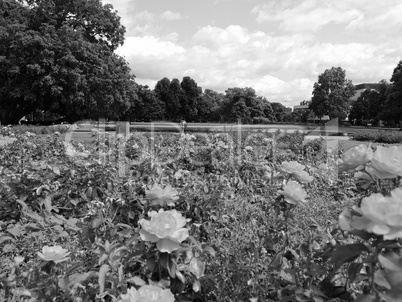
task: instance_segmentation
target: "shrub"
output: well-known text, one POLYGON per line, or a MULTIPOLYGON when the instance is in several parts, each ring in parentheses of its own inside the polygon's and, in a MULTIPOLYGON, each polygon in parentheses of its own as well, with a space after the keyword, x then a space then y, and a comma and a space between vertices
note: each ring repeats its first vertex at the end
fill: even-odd
POLYGON ((402 133, 397 131, 360 131, 352 134, 352 138, 353 140, 362 141, 369 141, 377 143, 381 143, 392 144, 402 143, 402 133))

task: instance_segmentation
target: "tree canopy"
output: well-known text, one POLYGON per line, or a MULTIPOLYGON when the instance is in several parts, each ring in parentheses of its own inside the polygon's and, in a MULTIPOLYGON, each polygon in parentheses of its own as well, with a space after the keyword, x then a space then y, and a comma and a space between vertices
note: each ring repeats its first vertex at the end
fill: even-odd
POLYGON ((100 0, 32 0, 22 1, 8 0, 0 8, 0 69, 0 121, 5 124, 16 124, 20 118, 36 109, 47 110, 64 115, 67 120, 73 121, 83 118, 118 118, 127 111, 136 99, 134 80, 126 61, 113 52, 123 42, 125 29, 120 23, 120 18, 109 4, 103 5, 100 0))
POLYGON ((391 85, 388 91, 388 95, 384 106, 383 119, 394 122, 395 123, 399 123, 402 119, 402 59, 397 65, 394 70, 391 79, 390 78, 391 85))
POLYGON ((350 80, 346 79, 346 71, 339 67, 332 67, 331 69, 327 69, 323 73, 319 75, 318 80, 314 85, 312 94, 313 94, 309 107, 317 117, 321 117, 325 115, 329 115, 331 119, 338 117, 341 119, 345 118, 349 109, 349 100, 354 94, 355 90, 354 86, 350 80))

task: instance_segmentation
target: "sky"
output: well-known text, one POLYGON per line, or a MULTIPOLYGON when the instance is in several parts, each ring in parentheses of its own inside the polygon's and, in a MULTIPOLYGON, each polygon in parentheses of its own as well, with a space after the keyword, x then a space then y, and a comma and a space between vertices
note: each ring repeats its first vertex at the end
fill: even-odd
POLYGON ((158 81, 165 77, 170 79, 190 76, 203 90, 210 89, 223 93, 230 87, 252 87, 258 95, 266 97, 270 102, 280 102, 289 108, 311 98, 313 86, 322 72, 333 67, 342 67, 346 72, 346 78, 352 80, 353 84, 376 83, 383 79, 389 81, 394 69, 402 58, 402 0, 384 0, 378 1, 362 0, 161 0, 102 0, 103 4, 110 3, 118 12, 122 24, 126 27, 125 42, 116 52, 127 60, 138 83, 153 88, 158 81))

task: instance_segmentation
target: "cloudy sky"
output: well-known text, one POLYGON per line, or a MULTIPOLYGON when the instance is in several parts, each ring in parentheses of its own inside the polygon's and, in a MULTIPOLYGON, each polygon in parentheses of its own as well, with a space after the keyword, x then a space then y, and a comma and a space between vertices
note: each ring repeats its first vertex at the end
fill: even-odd
POLYGON ((389 80, 395 67, 402 58, 402 2, 398 0, 371 1, 367 0, 273 0, 101 0, 113 5, 121 17, 122 24, 126 27, 126 43, 116 51, 126 58, 139 84, 148 85, 153 89, 156 82, 165 77, 182 79, 185 75, 193 78, 199 86, 221 92, 233 87, 253 87, 258 95, 265 96, 270 102, 280 102, 289 107, 311 98, 313 84, 326 69, 339 66, 346 70, 346 76, 356 84, 367 82, 378 82, 382 79, 389 80))

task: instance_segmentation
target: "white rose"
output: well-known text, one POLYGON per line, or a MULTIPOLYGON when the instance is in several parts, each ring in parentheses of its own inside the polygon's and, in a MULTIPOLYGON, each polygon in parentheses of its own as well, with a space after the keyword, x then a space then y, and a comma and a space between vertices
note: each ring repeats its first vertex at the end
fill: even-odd
POLYGON ((162 208, 159 212, 151 211, 147 215, 151 217, 151 220, 140 219, 139 224, 143 227, 140 231, 141 240, 145 241, 156 242, 156 245, 159 251, 170 253, 173 251, 178 249, 181 242, 185 240, 189 235, 188 230, 185 226, 187 221, 180 213, 175 210, 164 211, 162 208))
POLYGON ((284 187, 283 190, 280 190, 277 192, 285 197, 285 201, 291 204, 296 204, 300 202, 306 202, 305 198, 307 197, 307 194, 300 184, 294 181, 288 181, 284 187))
POLYGON ((60 246, 45 246, 42 248, 42 252, 37 252, 37 255, 42 259, 46 261, 52 261, 56 263, 63 262, 69 259, 68 258, 67 256, 71 253, 64 249, 60 246))
POLYGON ((385 196, 379 193, 372 194, 369 197, 363 198, 360 208, 354 208, 355 211, 362 216, 353 215, 350 211, 345 210, 340 216, 339 221, 340 227, 345 230, 352 230, 350 229, 362 230, 379 235, 383 235, 385 240, 391 240, 402 236, 402 188, 397 188, 391 191, 391 196, 385 196))
POLYGON ((303 171, 305 168, 305 166, 295 161, 284 161, 281 166, 280 169, 282 172, 287 172, 285 173, 291 174, 303 171))
POLYGON ((392 178, 396 176, 402 176, 402 145, 398 145, 400 146, 396 146, 386 147, 378 146, 371 161, 372 166, 375 170, 375 173, 378 178, 392 178))
POLYGON ((118 302, 162 302, 160 301, 167 302, 175 302, 175 297, 169 289, 163 289, 153 285, 144 285, 139 289, 137 290, 133 287, 127 290, 127 294, 121 294, 121 298, 118 302))
POLYGON ((369 162, 373 157, 373 152, 370 145, 361 144, 359 145, 354 147, 346 151, 342 156, 342 162, 339 168, 340 172, 354 169, 369 162))

